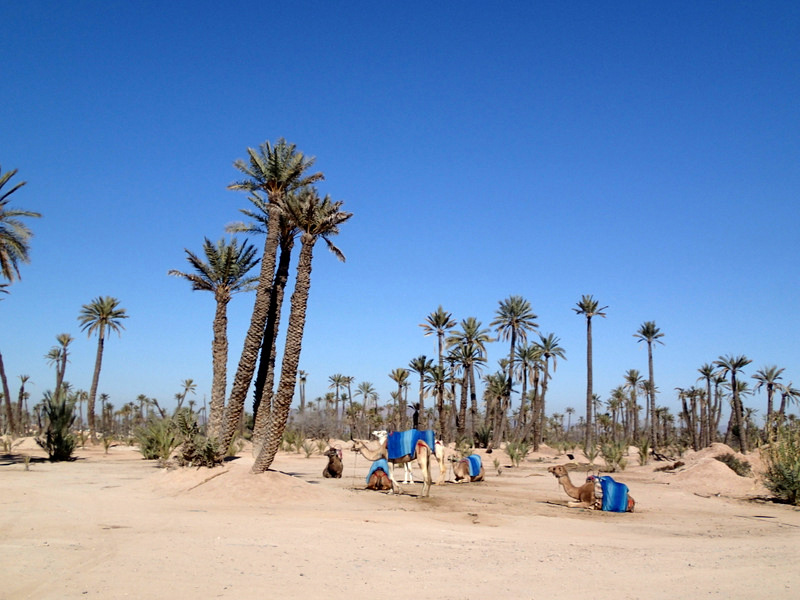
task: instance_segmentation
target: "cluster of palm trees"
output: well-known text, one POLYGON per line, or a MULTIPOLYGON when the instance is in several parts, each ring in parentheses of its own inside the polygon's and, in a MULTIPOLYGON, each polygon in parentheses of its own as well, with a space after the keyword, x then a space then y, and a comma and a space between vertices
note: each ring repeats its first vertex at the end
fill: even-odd
POLYGON ((256 455, 253 471, 259 473, 269 468, 280 446, 295 391, 310 288, 313 250, 317 241, 323 240, 337 257, 344 260, 342 253, 330 240, 353 214, 342 211, 342 202, 320 196, 314 184, 324 178, 321 172, 311 173, 315 159, 305 155, 282 138, 275 143, 266 142, 258 148, 248 148, 248 160, 236 160, 233 165, 245 177, 230 184, 228 189, 246 192, 253 208, 241 211, 253 221, 232 226, 228 231, 264 234, 264 246, 260 259, 256 259, 256 250, 246 242, 205 241, 206 263, 187 250, 188 259, 195 271, 191 274, 169 271, 190 281, 193 289, 214 292, 217 306, 214 322, 212 393, 208 422, 208 434, 216 439, 222 455, 226 452, 242 423, 248 391, 253 387, 253 439, 256 455), (226 401, 227 326, 226 307, 232 294, 255 288, 254 307, 230 393, 226 401), (292 252, 298 237, 301 243, 284 342, 282 362, 276 385, 277 344, 284 293, 288 281, 292 252), (250 277, 247 273, 260 261, 259 276, 250 277))

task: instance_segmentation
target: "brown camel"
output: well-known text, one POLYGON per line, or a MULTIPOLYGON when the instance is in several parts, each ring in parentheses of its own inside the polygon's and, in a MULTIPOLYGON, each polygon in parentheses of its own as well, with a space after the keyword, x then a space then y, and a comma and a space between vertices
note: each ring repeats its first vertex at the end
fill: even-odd
MULTIPOLYGON (((353 439, 353 451, 359 452, 368 460, 373 462, 382 458, 387 460, 392 467, 389 474, 392 484, 392 490, 396 495, 401 492, 399 485, 394 477, 394 465, 410 463, 414 460, 414 456, 408 455, 399 458, 391 459, 388 458, 387 444, 388 440, 384 440, 377 449, 372 449, 367 446, 365 441, 353 439)), ((430 467, 432 451, 424 441, 420 440, 416 442, 415 450, 416 460, 422 471, 423 481, 422 497, 427 497, 432 483, 430 467)))
MULTIPOLYGON (((567 495, 577 500, 577 502, 568 502, 568 507, 575 507, 602 510, 602 499, 598 497, 595 487, 596 483, 593 481, 587 481, 579 487, 574 486, 570 479, 565 465, 557 465, 548 468, 548 471, 555 476, 567 495)), ((635 501, 629 493, 627 499, 627 512, 634 512, 635 501)))
POLYGON ((478 482, 484 480, 485 472, 483 465, 481 464, 479 474, 470 477, 469 459, 465 458, 460 460, 454 457, 450 459, 453 464, 453 472, 456 482, 478 482))
POLYGON ((371 475, 366 487, 371 490, 392 490, 392 483, 388 475, 381 468, 377 468, 371 475))
POLYGON ((568 496, 577 500, 577 502, 568 502, 568 507, 595 508, 595 497, 594 482, 588 481, 579 487, 574 486, 569 477, 566 466, 562 465, 557 465, 548 468, 548 472, 554 475, 568 496))
POLYGON ((340 449, 330 448, 323 454, 330 460, 323 471, 323 476, 326 478, 341 478, 343 470, 343 463, 340 449))

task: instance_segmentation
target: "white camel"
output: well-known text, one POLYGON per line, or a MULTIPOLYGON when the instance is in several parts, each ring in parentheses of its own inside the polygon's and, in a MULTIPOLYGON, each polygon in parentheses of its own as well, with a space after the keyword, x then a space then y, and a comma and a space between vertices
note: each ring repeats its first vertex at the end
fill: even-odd
MULTIPOLYGON (((445 446, 441 440, 435 440, 434 455, 439 467, 439 478, 436 483, 438 485, 444 485, 448 470, 449 458, 454 452, 445 446)), ((412 466, 410 462, 403 463, 404 471, 403 484, 414 484, 412 466)), ((388 439, 388 432, 385 430, 372 431, 372 435, 376 437, 381 445, 384 445, 388 439)))
POLYGON ((353 439, 353 451, 359 452, 369 461, 374 461, 382 458, 387 460, 392 466, 389 473, 392 483, 392 492, 398 495, 401 491, 399 485, 394 476, 394 466, 398 464, 406 464, 411 462, 416 456, 416 459, 422 471, 423 479, 423 487, 421 496, 425 497, 429 495, 431 483, 430 460, 433 453, 431 448, 422 440, 418 440, 415 445, 414 450, 415 457, 411 455, 407 455, 397 458, 389 458, 387 446, 388 444, 388 434, 382 440, 378 449, 372 449, 368 447, 365 441, 353 439))

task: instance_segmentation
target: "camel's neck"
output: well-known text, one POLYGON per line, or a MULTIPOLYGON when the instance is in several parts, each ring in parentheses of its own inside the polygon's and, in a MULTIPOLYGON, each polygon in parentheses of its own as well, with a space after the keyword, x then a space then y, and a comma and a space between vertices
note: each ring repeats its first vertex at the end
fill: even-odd
POLYGON ((365 444, 362 443, 358 445, 358 450, 364 458, 371 461, 375 461, 385 457, 386 459, 385 446, 381 446, 376 450, 372 450, 368 448, 365 444))
POLYGON ((558 481, 562 486, 567 494, 568 495, 573 498, 579 499, 579 488, 575 487, 572 483, 568 475, 566 474, 558 477, 558 481))

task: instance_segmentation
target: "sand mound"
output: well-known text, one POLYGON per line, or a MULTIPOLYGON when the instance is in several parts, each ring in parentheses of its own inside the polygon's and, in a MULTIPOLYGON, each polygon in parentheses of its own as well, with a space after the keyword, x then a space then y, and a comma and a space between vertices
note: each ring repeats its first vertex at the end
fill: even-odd
MULTIPOLYGON (((242 458, 227 462, 224 466, 212 468, 184 468, 164 469, 154 474, 151 481, 156 488, 173 496, 181 495, 204 500, 218 499, 223 502, 232 498, 240 502, 251 502, 262 506, 271 504, 317 502, 322 498, 323 490, 316 488, 315 484, 293 475, 276 471, 254 474, 250 470, 254 461, 250 458, 242 458)), ((323 491, 330 494, 330 489, 323 491)))
POLYGON ((766 490, 758 482, 755 477, 743 477, 736 474, 732 469, 722 462, 711 456, 706 456, 701 458, 688 461, 686 466, 674 472, 673 481, 688 489, 700 494, 742 497, 766 494, 766 490))

